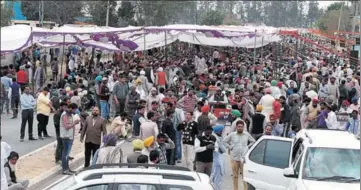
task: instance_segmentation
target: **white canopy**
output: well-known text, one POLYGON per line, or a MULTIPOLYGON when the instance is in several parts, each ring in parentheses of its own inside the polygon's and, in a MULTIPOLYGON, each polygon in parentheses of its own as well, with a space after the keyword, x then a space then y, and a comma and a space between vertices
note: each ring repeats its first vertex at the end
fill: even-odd
POLYGON ((276 42, 281 40, 277 33, 277 29, 272 27, 230 26, 210 26, 188 25, 170 25, 159 27, 138 27, 130 26, 121 28, 90 26, 84 26, 80 27, 75 25, 67 25, 50 30, 36 27, 31 27, 27 25, 15 25, 1 28, 1 52, 4 53, 19 51, 31 45, 31 41, 45 47, 72 44, 76 44, 89 47, 90 46, 111 51, 141 51, 164 46, 178 40, 184 42, 201 45, 212 46, 234 47, 257 48, 266 45, 271 42, 276 42), (135 50, 118 44, 119 48, 110 39, 107 43, 93 37, 98 34, 108 36, 116 34, 121 41, 126 41, 133 42, 138 46, 135 50))
POLYGON ((32 32, 47 32, 51 30, 35 27, 31 27, 27 25, 14 25, 12 26, 2 27, 1 30, 1 52, 6 52, 10 51, 11 52, 15 51, 19 51, 27 47, 31 42, 31 36, 32 32))

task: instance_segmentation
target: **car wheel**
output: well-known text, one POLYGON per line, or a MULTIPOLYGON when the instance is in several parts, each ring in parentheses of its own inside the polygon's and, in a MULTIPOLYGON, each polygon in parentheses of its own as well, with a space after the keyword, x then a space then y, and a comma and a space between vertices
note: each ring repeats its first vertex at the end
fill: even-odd
POLYGON ((255 190, 255 187, 248 183, 247 184, 247 190, 255 190))

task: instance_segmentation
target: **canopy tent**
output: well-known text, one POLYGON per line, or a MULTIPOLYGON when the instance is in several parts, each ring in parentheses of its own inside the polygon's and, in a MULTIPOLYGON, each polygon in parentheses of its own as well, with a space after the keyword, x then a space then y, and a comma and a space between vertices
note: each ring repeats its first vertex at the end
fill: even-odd
POLYGON ((12 26, 2 27, 1 30, 1 53, 5 53, 12 52, 21 51, 21 50, 26 48, 31 45, 31 41, 33 33, 36 32, 48 32, 51 30, 42 28, 35 27, 31 27, 27 25, 14 25, 12 26))
POLYGON ((87 47, 95 47, 102 50, 117 51, 141 51, 164 46, 178 40, 184 42, 201 45, 231 47, 236 47, 257 48, 266 45, 271 42, 276 42, 281 40, 277 33, 277 29, 272 27, 215 26, 181 25, 170 25, 159 27, 134 27, 132 26, 121 28, 90 26, 81 27, 72 25, 67 25, 50 30, 24 25, 16 25, 1 28, 1 53, 7 53, 21 50, 31 45, 31 41, 45 47, 54 46, 75 44, 87 47))

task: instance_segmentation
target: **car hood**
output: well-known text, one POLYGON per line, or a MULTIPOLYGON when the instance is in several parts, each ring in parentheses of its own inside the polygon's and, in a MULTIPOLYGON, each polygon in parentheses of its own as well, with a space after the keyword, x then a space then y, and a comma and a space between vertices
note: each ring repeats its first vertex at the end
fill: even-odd
POLYGON ((360 183, 344 183, 325 181, 321 181, 307 180, 303 180, 303 183, 306 188, 304 189, 309 190, 322 190, 320 189, 335 190, 345 189, 350 190, 359 190, 360 188, 360 183))

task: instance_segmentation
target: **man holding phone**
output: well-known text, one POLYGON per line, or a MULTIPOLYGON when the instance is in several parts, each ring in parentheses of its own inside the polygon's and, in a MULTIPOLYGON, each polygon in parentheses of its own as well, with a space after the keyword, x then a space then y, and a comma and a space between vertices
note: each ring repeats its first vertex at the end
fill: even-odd
POLYGON ((77 109, 77 105, 74 103, 72 103, 68 105, 66 110, 62 113, 60 120, 60 137, 62 141, 63 145, 62 156, 62 168, 63 172, 61 172, 65 175, 72 175, 74 172, 69 169, 69 155, 72 147, 75 131, 75 126, 81 121, 79 120, 75 120, 73 119, 73 115, 77 109))

